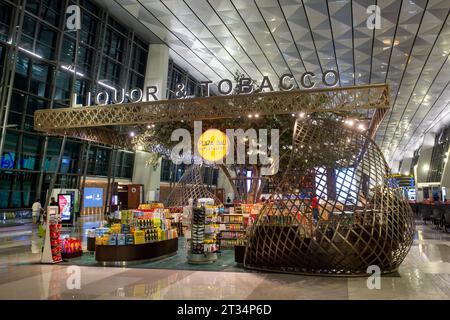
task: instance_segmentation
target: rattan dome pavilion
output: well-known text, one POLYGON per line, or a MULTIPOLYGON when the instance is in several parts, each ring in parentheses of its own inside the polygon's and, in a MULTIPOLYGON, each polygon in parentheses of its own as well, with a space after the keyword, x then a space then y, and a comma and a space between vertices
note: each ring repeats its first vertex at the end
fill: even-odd
POLYGON ((323 119, 316 117, 296 121, 293 137, 293 147, 276 188, 270 199, 265 205, 249 233, 244 262, 246 268, 270 271, 307 274, 340 275, 360 275, 367 274, 367 268, 372 265, 378 266, 383 274, 395 271, 404 259, 413 241, 414 227, 412 212, 407 202, 396 189, 390 186, 387 177, 389 170, 384 158, 377 145, 367 136, 355 129, 350 128, 338 120, 331 118, 323 119), (316 196, 318 210, 315 218, 312 208, 312 200, 316 196))

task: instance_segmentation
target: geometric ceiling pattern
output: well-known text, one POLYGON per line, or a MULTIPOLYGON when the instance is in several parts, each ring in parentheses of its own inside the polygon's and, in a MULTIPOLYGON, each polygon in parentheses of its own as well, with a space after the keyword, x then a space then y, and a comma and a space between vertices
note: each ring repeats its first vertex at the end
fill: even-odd
POLYGON ((274 84, 282 74, 293 73, 297 86, 300 82, 300 75, 307 71, 320 75, 325 70, 336 70, 339 75, 338 86, 388 83, 391 88, 391 107, 379 129, 375 139, 389 161, 401 159, 405 152, 418 149, 425 133, 435 129, 449 119, 450 101, 450 0, 229 0, 113 0, 119 6, 153 33, 163 43, 169 47, 171 58, 183 67, 198 80, 211 80, 217 83, 220 79, 231 78, 236 70, 258 81, 267 74, 274 84), (371 29, 366 26, 370 15, 366 9, 372 5, 378 5, 381 13, 381 29, 371 29))

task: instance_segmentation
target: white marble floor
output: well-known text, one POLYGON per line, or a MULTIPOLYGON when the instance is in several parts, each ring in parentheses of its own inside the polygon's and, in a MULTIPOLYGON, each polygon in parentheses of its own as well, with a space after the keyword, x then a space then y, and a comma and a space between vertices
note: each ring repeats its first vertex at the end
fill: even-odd
POLYGON ((382 277, 380 289, 368 290, 366 278, 321 277, 249 272, 224 272, 92 267, 73 267, 65 265, 42 265, 38 263, 40 257, 39 243, 35 230, 28 226, 11 231, 0 229, 0 299, 177 299, 313 299, 450 299, 450 235, 434 229, 430 226, 419 224, 417 228, 417 237, 411 250, 397 274, 382 277))

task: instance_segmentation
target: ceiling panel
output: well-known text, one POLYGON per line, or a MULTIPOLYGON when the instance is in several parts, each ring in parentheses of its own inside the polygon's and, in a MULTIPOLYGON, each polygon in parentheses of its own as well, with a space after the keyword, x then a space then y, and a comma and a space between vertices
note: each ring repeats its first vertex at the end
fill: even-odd
POLYGON ((258 80, 267 74, 274 84, 283 73, 292 73, 298 85, 301 74, 307 71, 320 75, 324 70, 336 70, 339 74, 339 86, 362 85, 372 83, 388 83, 391 88, 391 107, 376 135, 376 139, 388 160, 398 159, 406 152, 416 148, 427 131, 436 129, 441 123, 449 119, 450 83, 450 22, 449 18, 450 1, 446 0, 215 0, 113 0, 123 9, 169 46, 171 58, 200 80, 208 79, 216 82, 224 78, 232 78, 236 71, 258 80), (367 7, 378 4, 381 14, 381 29, 371 29, 367 27, 368 14, 367 7))

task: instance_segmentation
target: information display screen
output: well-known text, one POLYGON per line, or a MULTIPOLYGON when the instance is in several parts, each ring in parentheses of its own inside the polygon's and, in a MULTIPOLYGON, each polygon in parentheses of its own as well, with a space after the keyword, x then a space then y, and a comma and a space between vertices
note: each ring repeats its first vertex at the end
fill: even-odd
POLYGON ((85 188, 84 191, 84 207, 89 208, 99 208, 103 206, 103 188, 85 188))
POLYGON ((73 196, 70 194, 59 194, 58 197, 58 203, 62 221, 70 221, 72 216, 73 196))

